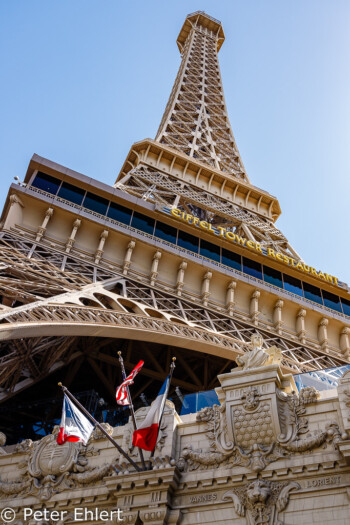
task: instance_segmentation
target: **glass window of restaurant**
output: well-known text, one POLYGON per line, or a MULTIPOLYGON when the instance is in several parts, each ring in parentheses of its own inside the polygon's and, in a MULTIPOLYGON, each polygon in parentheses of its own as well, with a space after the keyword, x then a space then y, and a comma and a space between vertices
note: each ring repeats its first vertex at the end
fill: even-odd
POLYGON ((162 222, 158 221, 157 220, 154 235, 158 238, 162 239, 170 243, 176 244, 177 234, 177 229, 162 222))
POLYGON ((344 314, 350 316, 350 301, 345 299, 341 298, 342 309, 344 314))
POLYGON ((242 271, 242 267, 241 256, 234 252, 232 252, 223 248, 222 251, 222 264, 239 271, 242 271))
POLYGON ((90 192, 87 192, 87 193, 84 200, 83 206, 88 209, 102 215, 105 215, 106 213, 109 201, 106 199, 90 192))
POLYGON ((214 244, 204 240, 200 240, 200 254, 203 256, 215 261, 220 262, 220 246, 214 245, 214 244))
POLYGON ((303 281, 304 295, 305 298, 323 305, 322 294, 321 296, 321 291, 319 288, 304 282, 303 281))
POLYGON ((35 177, 32 183, 32 186, 47 192, 51 194, 56 195, 61 182, 62 181, 58 179, 45 173, 39 171, 35 177))
POLYGON ((290 292, 300 296, 303 296, 303 291, 302 284, 301 280, 297 279, 286 274, 283 274, 284 289, 290 292))
POLYGON ((83 198, 85 194, 85 190, 76 186, 73 185, 67 182, 63 182, 61 187, 57 195, 63 199, 64 199, 79 205, 81 205, 83 198))
POLYGON ((107 216, 112 219, 127 225, 129 225, 131 220, 132 210, 113 202, 111 202, 109 207, 108 209, 107 216))
POLYGON ((283 288, 282 273, 272 268, 268 267, 264 265, 263 268, 264 277, 264 281, 278 287, 283 288))
POLYGON ((154 219, 147 216, 136 211, 135 210, 132 219, 131 226, 135 228, 150 234, 153 235, 155 221, 154 219))
POLYGON ((324 290, 322 290, 322 291, 324 306, 330 308, 339 312, 342 312, 341 304, 340 302, 340 298, 337 296, 331 293, 324 290))
POLYGON ((243 272, 256 278, 262 280, 262 271, 261 264, 245 257, 243 257, 243 272))
POLYGON ((199 239, 196 237, 186 232, 179 230, 178 235, 178 246, 179 246, 195 253, 198 253, 199 243, 199 239))

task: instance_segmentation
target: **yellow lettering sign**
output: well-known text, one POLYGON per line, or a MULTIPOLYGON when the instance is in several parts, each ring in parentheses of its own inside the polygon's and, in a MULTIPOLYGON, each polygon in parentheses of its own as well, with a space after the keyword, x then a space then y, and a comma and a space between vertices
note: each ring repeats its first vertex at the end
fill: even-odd
POLYGON ((181 215, 181 211, 179 209, 173 208, 171 210, 171 214, 177 218, 179 218, 181 215))
MULTIPOLYGON (((221 226, 214 226, 210 223, 197 217, 182 211, 177 208, 164 208, 168 214, 170 210, 171 215, 177 219, 181 220, 201 229, 209 232, 214 235, 224 238, 241 246, 258 252, 264 255, 262 248, 260 243, 251 241, 232 232, 221 226)), ((339 286, 337 278, 321 271, 317 271, 315 268, 311 267, 300 261, 298 261, 279 252, 275 252, 272 248, 267 248, 267 252, 266 255, 302 272, 307 273, 319 279, 330 283, 334 285, 339 286)))
POLYGON ((235 240, 235 236, 236 237, 234 233, 229 231, 228 230, 225 234, 225 237, 230 240, 235 240))

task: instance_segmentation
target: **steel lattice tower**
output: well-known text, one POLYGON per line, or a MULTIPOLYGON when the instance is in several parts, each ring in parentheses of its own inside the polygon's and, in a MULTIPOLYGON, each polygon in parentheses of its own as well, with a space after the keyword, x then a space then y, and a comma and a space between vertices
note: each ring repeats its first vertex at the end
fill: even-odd
POLYGON ((182 56, 182 62, 157 134, 156 140, 181 151, 193 158, 224 172, 249 182, 237 148, 227 113, 217 54, 224 40, 224 33, 220 22, 204 14, 196 14, 188 17, 180 34, 177 43, 182 56))

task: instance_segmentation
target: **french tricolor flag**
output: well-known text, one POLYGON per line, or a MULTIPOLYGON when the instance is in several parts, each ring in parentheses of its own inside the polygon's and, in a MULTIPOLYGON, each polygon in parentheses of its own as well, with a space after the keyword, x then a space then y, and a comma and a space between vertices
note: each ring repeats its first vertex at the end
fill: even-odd
POLYGON ((170 384, 170 374, 166 379, 157 397, 153 403, 146 417, 138 429, 133 432, 133 445, 147 451, 154 451, 157 441, 159 427, 168 393, 170 384))
POLYGON ((70 400, 66 394, 64 394, 64 399, 63 403, 62 416, 59 433, 57 437, 57 441, 58 445, 62 445, 67 442, 77 442, 81 441, 84 445, 86 445, 90 437, 94 427, 86 417, 78 409, 70 400))

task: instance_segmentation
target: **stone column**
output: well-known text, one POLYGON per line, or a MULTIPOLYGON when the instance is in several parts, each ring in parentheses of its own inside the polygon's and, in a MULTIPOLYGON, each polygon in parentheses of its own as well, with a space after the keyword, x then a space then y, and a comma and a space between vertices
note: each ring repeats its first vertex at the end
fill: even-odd
POLYGON ((329 322, 327 318, 322 318, 319 324, 318 329, 318 337, 322 350, 323 350, 327 351, 328 347, 328 332, 327 327, 329 322))
POLYGON ((184 287, 184 279, 185 271, 187 268, 187 263, 186 261, 182 261, 179 266, 178 269, 177 275, 176 290, 178 296, 181 296, 183 287, 184 287))
POLYGON ((123 275, 127 275, 131 264, 131 260, 132 254, 136 244, 135 241, 131 240, 128 244, 124 259, 123 268, 123 275))
POLYGON ((66 244, 66 253, 69 253, 71 250, 74 244, 76 235, 79 228, 81 224, 81 220, 79 219, 75 219, 73 223, 73 228, 70 236, 66 244))
POLYGON ((260 291, 256 290, 252 293, 250 301, 250 317, 256 327, 258 324, 258 318, 260 314, 259 309, 259 305, 260 291))
POLYGON ((304 309, 300 309, 297 314, 296 321, 296 329, 297 335, 301 343, 304 344, 305 342, 305 337, 306 333, 305 326, 305 322, 306 310, 304 309))
POLYGON ((40 241, 44 235, 47 227, 47 225, 52 216, 54 211, 53 208, 48 208, 45 214, 45 216, 41 226, 38 229, 36 237, 36 242, 40 242, 40 241))
POLYGON ((153 257, 150 275, 150 282, 151 286, 154 286, 155 283, 158 275, 158 268, 159 262, 161 258, 162 254, 160 251, 156 251, 153 257))
POLYGON ((232 281, 228 284, 226 292, 226 304, 227 314, 232 315, 234 310, 235 304, 235 290, 237 285, 237 281, 232 281))
POLYGON ((104 249, 104 245, 109 233, 108 230, 104 230, 101 234, 100 236, 100 240, 98 248, 95 254, 95 264, 98 264, 103 254, 104 249))
POLYGON ((350 338, 349 340, 350 329, 349 327, 345 327, 341 330, 340 337, 340 349, 344 357, 349 357, 350 353, 350 338))
POLYGON ((282 309, 284 304, 283 300, 278 299, 276 303, 275 303, 273 315, 273 320, 275 329, 280 336, 282 332, 283 319, 282 321, 282 309))
POLYGON ((203 306, 207 306, 208 305, 208 301, 210 294, 210 283, 212 276, 212 272, 208 271, 204 274, 204 276, 202 282, 201 297, 203 306))
POLYGON ((51 218, 53 214, 53 208, 48 208, 46 211, 44 219, 41 225, 38 229, 38 233, 36 235, 36 239, 35 237, 36 242, 40 242, 46 230, 48 223, 51 218))

